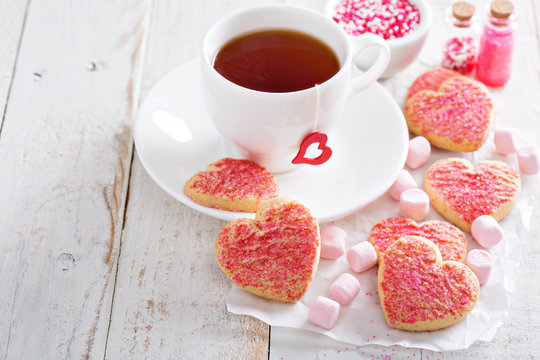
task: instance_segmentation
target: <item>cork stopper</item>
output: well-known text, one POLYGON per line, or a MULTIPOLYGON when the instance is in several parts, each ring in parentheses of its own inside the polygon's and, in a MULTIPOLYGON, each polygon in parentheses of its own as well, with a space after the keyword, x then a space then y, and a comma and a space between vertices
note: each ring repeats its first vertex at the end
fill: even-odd
POLYGON ((514 7, 513 3, 507 0, 495 0, 491 2, 490 11, 493 17, 500 19, 505 19, 507 18, 513 13, 514 7))
POLYGON ((452 7, 452 13, 455 18, 461 21, 467 21, 471 19, 474 14, 475 10, 475 6, 472 4, 468 2, 463 1, 459 1, 459 2, 454 3, 452 7))

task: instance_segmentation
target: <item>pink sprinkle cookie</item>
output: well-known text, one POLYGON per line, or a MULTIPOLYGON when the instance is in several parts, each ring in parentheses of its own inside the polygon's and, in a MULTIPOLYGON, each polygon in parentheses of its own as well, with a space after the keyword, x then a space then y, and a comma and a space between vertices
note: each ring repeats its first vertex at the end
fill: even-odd
POLYGON ((338 302, 322 296, 318 296, 315 301, 310 307, 308 311, 308 320, 313 324, 320 327, 324 328, 328 330, 332 328, 336 323, 338 319, 339 315, 340 306, 338 302))
POLYGON ((320 252, 320 242, 318 222, 311 214, 308 208, 296 201, 284 198, 278 198, 263 203, 258 209, 254 220, 243 218, 232 221, 223 227, 215 240, 215 253, 218 264, 226 275, 239 286, 252 293, 259 296, 284 302, 294 302, 300 299, 307 290, 317 268, 320 252))
POLYGON ((329 291, 332 297, 339 303, 343 305, 349 305, 354 299, 358 294, 360 290, 360 284, 358 280, 352 275, 348 273, 343 273, 330 285, 329 291))
POLYGON ((406 160, 406 164, 410 169, 415 169, 425 164, 428 160, 430 156, 431 152, 431 147, 429 141, 425 137, 421 136, 417 136, 409 141, 409 145, 408 152, 406 160))
POLYGON ((537 174, 540 170, 540 163, 539 152, 537 147, 533 145, 528 145, 520 148, 517 155, 518 159, 519 168, 521 173, 527 175, 533 175, 537 174))
POLYGON ((377 264, 377 255, 375 250, 372 244, 367 241, 363 241, 350 248, 347 252, 347 260, 350 266, 355 272, 360 273, 365 271, 369 269, 377 264))
POLYGON ((472 222, 471 229, 471 235, 482 247, 486 248, 490 248, 495 246, 500 243, 503 237, 503 231, 498 222, 492 216, 488 215, 482 215, 477 218, 472 222))
POLYGON ((494 131, 494 142, 496 150, 498 153, 506 155, 509 154, 513 154, 517 152, 520 146, 520 138, 519 133, 517 129, 507 128, 496 128, 494 131))
POLYGON ((457 72, 448 69, 442 68, 436 68, 427 71, 420 75, 412 84, 409 88, 406 100, 414 95, 420 91, 425 90, 437 91, 443 82, 448 79, 452 77, 461 76, 461 74, 457 72))
POLYGON ((405 217, 410 218, 416 221, 424 219, 427 215, 429 211, 429 203, 430 201, 428 196, 423 190, 419 189, 409 189, 401 193, 400 200, 400 214, 405 217))
POLYGON ((410 132, 426 137, 432 145, 452 151, 469 152, 475 151, 484 144, 495 122, 495 107, 489 91, 484 85, 477 81, 464 76, 456 76, 445 80, 436 91, 430 90, 422 90, 406 100, 404 108, 404 113, 410 132))
POLYGON ((452 224, 442 221, 434 220, 419 224, 408 218, 401 217, 384 219, 373 226, 370 231, 369 240, 373 245, 378 255, 380 261, 386 249, 395 241, 404 236, 412 235, 416 236, 420 236, 433 242, 440 250, 443 260, 447 260, 464 261, 467 250, 467 239, 464 233, 452 224))
POLYGON ((443 261, 440 252, 433 242, 418 236, 407 236, 401 238, 388 247, 379 267, 378 274, 378 290, 385 318, 389 326, 393 328, 414 331, 424 331, 441 329, 455 324, 462 320, 472 309, 478 299, 480 289, 477 277, 467 266, 462 263, 454 261, 443 261))
POLYGON ((389 192, 393 199, 399 200, 402 192, 408 189, 416 188, 417 186, 416 182, 410 173, 406 169, 402 169, 399 174, 397 178, 391 187, 390 186, 389 192))
POLYGON ((185 183, 184 192, 193 201, 203 206, 233 211, 255 212, 262 201, 279 197, 279 190, 277 182, 271 173, 259 165, 251 161, 238 159, 225 158, 209 164, 205 171, 198 172, 185 183))
POLYGON ((333 13, 333 19, 337 23, 344 29, 347 34, 354 36, 369 32, 380 36, 387 40, 399 38, 404 36, 417 27, 420 22, 420 13, 416 6, 407 0, 338 0, 333 13))
POLYGON ((484 285, 487 281, 490 275, 492 267, 492 261, 491 257, 487 251, 475 249, 470 251, 467 255, 466 260, 466 265, 474 272, 478 279, 480 285, 484 285))
POLYGON ((424 189, 430 198, 432 206, 444 217, 463 230, 469 232, 472 222, 481 215, 491 215, 498 221, 506 216, 514 207, 520 194, 521 184, 519 173, 503 162, 493 161, 487 161, 479 162, 474 168, 467 160, 460 158, 450 158, 437 161, 429 167, 424 178, 424 189))
POLYGON ((320 234, 321 238, 321 250, 320 257, 324 259, 336 259, 342 256, 345 252, 345 244, 347 239, 347 235, 345 231, 338 227, 334 226, 327 226, 321 230, 320 234))

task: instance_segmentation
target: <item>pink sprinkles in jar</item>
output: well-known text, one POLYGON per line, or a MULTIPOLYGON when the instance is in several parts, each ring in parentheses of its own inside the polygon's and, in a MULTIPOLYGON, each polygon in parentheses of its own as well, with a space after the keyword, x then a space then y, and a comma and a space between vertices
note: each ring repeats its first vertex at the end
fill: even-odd
POLYGON ((472 73, 475 68, 477 59, 477 54, 478 50, 475 41, 473 37, 453 37, 446 42, 443 54, 442 67, 459 72, 464 75, 468 75, 472 73))
POLYGON ((333 17, 334 21, 340 25, 344 29, 347 34, 355 36, 368 32, 381 36, 386 40, 396 39, 402 37, 410 32, 417 27, 420 22, 420 13, 416 6, 412 4, 407 0, 339 0, 334 9, 333 17))

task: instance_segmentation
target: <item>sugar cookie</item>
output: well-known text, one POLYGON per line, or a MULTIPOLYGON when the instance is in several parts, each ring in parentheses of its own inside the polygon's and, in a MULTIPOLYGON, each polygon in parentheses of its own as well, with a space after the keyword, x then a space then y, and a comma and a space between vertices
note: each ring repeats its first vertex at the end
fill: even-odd
POLYGON ((279 188, 274 176, 263 167, 251 161, 238 159, 225 158, 209 164, 205 171, 198 172, 185 183, 184 192, 193 201, 204 206, 232 211, 255 212, 262 201, 279 197, 279 188))
POLYGON ((471 311, 479 297, 480 286, 476 275, 465 264, 454 261, 443 261, 440 252, 433 242, 418 236, 406 236, 398 240, 388 247, 379 265, 378 276, 378 289, 384 316, 389 326, 394 328, 412 331, 424 331, 441 329, 458 323, 471 311))
POLYGON ((434 220, 419 224, 412 219, 400 217, 384 219, 373 226, 370 231, 369 240, 373 245, 378 255, 379 263, 387 247, 400 238, 404 236, 413 235, 423 237, 433 242, 439 248, 443 260, 447 260, 464 261, 467 250, 467 239, 464 233, 457 227, 445 221, 434 220))
POLYGON ((311 214, 308 208, 296 201, 284 198, 278 198, 263 203, 258 209, 254 220, 244 218, 235 220, 224 226, 217 236, 215 243, 215 253, 217 261, 223 272, 239 286, 259 296, 284 302, 293 302, 299 300, 307 290, 316 270, 320 252, 320 242, 318 222, 311 214))
POLYGON ((437 161, 429 167, 424 178, 424 189, 430 198, 432 207, 448 220, 463 230, 469 232, 472 222, 481 215, 491 215, 498 221, 507 215, 515 205, 520 193, 521 183, 519 173, 503 162, 493 161, 487 161, 479 162, 474 168, 467 160, 460 158, 450 158, 437 161))
POLYGON ((419 91, 405 102, 404 113, 410 131, 417 135, 421 135, 427 138, 431 144, 440 148, 454 151, 467 152, 475 151, 483 145, 495 123, 495 106, 488 90, 484 85, 477 81, 463 76, 450 77, 442 83, 437 91, 429 90, 419 91))

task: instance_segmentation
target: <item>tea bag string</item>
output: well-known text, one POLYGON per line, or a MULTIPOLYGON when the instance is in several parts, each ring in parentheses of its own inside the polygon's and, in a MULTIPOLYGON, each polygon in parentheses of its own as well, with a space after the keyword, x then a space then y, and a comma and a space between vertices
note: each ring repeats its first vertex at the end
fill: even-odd
POLYGON ((316 100, 315 112, 314 117, 313 132, 316 132, 318 127, 318 122, 320 103, 320 89, 318 84, 315 84, 316 100))

